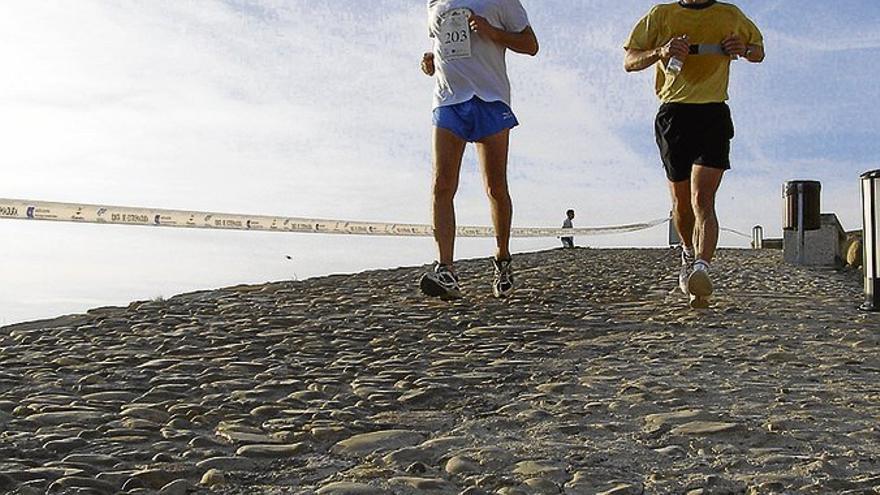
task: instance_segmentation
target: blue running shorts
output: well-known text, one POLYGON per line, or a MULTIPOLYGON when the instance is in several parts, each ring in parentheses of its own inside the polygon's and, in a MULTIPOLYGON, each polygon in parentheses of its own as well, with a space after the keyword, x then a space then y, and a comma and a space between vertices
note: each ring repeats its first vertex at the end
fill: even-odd
POLYGON ((519 125, 518 121, 509 106, 502 101, 486 102, 476 96, 469 101, 454 105, 437 107, 433 111, 433 125, 450 131, 467 142, 476 142, 505 130, 510 129, 519 125))

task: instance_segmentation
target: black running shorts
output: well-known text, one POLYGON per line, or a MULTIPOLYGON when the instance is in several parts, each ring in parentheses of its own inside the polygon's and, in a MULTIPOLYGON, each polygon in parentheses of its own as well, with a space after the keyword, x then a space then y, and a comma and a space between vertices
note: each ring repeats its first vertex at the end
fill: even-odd
POLYGON ((730 169, 730 141, 734 136, 734 128, 729 107, 724 102, 701 104, 675 103, 666 103, 661 106, 655 120, 655 136, 668 179, 673 182, 688 181, 694 164, 725 170, 730 169))

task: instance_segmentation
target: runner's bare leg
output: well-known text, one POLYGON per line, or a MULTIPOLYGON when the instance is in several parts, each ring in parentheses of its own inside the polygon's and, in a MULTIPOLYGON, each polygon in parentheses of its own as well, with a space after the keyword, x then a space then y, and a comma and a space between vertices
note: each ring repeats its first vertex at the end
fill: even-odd
POLYGON ((435 127, 433 138, 433 153, 434 169, 433 192, 433 216, 434 236, 438 249, 440 263, 451 267, 454 259, 454 248, 456 225, 454 205, 454 198, 458 187, 461 164, 466 142, 455 134, 443 128, 435 127))
POLYGON ((673 205, 672 209, 674 226, 684 246, 692 249, 694 245, 694 234, 695 218, 694 211, 691 200, 691 187, 689 179, 683 181, 675 182, 669 181, 669 187, 673 205))
POLYGON ((485 187, 489 198, 493 223, 496 233, 496 259, 507 259, 511 257, 509 247, 513 208, 508 186, 507 173, 510 129, 508 129, 483 139, 476 144, 476 151, 482 167, 485 187))
POLYGON ((709 262, 713 259, 717 246, 719 235, 719 227, 715 207, 716 195, 725 170, 698 165, 694 165, 691 178, 692 200, 695 219, 694 238, 696 253, 696 258, 709 262))

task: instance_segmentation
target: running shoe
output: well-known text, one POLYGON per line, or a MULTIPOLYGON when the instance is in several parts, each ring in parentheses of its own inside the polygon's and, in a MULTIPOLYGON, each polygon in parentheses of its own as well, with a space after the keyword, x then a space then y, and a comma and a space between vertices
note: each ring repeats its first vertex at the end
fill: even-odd
POLYGON ((709 269, 708 264, 701 260, 696 260, 693 266, 693 270, 689 276, 687 286, 690 297, 690 307, 697 309, 704 309, 709 307, 709 297, 713 292, 713 286, 709 274, 709 269))
POLYGON ((695 261, 694 256, 690 255, 682 248, 681 251, 681 265, 679 277, 679 287, 683 294, 687 295, 689 294, 688 285, 688 281, 692 271, 694 262, 695 261))
POLYGON ((420 288, 423 293, 430 297, 438 297, 442 299, 454 299, 462 297, 457 276, 453 273, 447 265, 438 262, 434 266, 432 270, 424 274, 420 281, 420 288))
POLYGON ((493 292, 496 298, 505 298, 511 295, 514 290, 514 279, 511 259, 501 260, 493 259, 493 264, 495 272, 493 284, 493 292))

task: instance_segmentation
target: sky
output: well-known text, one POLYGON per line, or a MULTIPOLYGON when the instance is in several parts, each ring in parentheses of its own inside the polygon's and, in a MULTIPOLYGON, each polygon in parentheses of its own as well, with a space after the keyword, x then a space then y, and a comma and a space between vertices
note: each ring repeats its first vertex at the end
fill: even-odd
MULTIPOLYGON (((4 64, 0 97, 1 169, 0 197, 308 217, 424 223, 429 221, 431 102, 432 80, 417 70, 421 54, 429 48, 424 1, 362 0, 172 0, 48 0, 0 3, 0 58, 4 64)), ((512 133, 510 177, 517 226, 559 226, 568 207, 577 210, 576 226, 614 225, 663 217, 669 209, 665 180, 652 135, 657 104, 650 71, 629 75, 622 70, 622 46, 633 25, 654 3, 643 0, 522 0, 543 48, 536 58, 508 55, 515 110, 522 125, 512 133)), ((764 64, 733 63, 730 103, 736 125, 731 170, 717 198, 722 226, 746 232, 760 223, 770 237, 781 235, 783 182, 810 178, 823 181, 822 210, 837 213, 846 229, 860 228, 858 174, 878 167, 879 85, 874 81, 880 61, 880 3, 866 0, 743 0, 737 3, 764 32, 767 56, 764 64)), ((5 251, 0 260, 0 324, 215 287, 431 262, 434 256, 431 240, 185 231, 4 221, 0 226, 5 251)), ((489 224, 489 212, 472 149, 466 154, 456 206, 460 224, 489 224)), ((579 239, 592 246, 663 246, 667 235, 662 227, 644 233, 579 239)), ((491 240, 463 240, 457 249, 460 257, 488 256, 491 240)), ((518 251, 555 247, 557 239, 514 242, 518 251)), ((721 244, 744 247, 744 241, 725 234, 721 244)))

